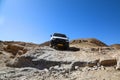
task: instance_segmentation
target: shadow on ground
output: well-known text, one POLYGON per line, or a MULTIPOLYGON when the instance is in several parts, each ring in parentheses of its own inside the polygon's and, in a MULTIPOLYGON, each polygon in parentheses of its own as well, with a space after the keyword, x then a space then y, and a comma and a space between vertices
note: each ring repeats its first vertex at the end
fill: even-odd
POLYGON ((80 51, 80 48, 74 47, 69 47, 67 50, 62 48, 57 49, 59 48, 56 49, 56 50, 61 51, 80 51))
POLYGON ((67 50, 72 51, 80 51, 80 48, 74 47, 69 47, 69 49, 67 50))

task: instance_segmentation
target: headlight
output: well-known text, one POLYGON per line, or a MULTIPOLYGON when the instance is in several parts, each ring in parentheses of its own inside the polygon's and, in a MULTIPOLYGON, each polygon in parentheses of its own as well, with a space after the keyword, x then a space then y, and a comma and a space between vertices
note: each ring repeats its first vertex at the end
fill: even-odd
POLYGON ((54 40, 56 38, 51 39, 54 40))

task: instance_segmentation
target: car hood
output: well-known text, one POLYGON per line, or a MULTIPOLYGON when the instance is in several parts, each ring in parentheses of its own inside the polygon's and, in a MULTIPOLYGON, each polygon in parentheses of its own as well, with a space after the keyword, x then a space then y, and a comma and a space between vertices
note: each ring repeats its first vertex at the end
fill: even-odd
POLYGON ((56 38, 61 39, 68 40, 68 38, 60 37, 54 36, 51 38, 56 38))

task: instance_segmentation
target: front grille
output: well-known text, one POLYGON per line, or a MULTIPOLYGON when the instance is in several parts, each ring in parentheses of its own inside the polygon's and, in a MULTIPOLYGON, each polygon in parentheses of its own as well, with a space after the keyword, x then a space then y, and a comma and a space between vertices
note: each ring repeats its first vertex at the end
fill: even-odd
POLYGON ((67 41, 63 39, 55 39, 54 41, 57 43, 65 43, 67 41))

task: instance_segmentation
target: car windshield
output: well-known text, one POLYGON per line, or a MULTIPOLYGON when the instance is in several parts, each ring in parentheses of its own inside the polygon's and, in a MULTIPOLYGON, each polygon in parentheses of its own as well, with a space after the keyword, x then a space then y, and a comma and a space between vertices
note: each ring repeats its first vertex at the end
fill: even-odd
POLYGON ((52 36, 64 37, 66 38, 66 35, 57 33, 53 33, 55 34, 52 36))

